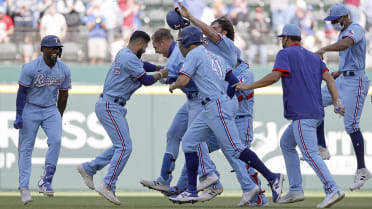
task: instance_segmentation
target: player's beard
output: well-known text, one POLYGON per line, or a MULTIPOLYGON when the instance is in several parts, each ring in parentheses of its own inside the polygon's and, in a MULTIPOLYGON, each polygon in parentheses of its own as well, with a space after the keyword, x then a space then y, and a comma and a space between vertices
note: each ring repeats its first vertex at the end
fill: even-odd
POLYGON ((140 59, 142 55, 144 52, 144 50, 142 49, 138 51, 137 50, 136 56, 140 59))

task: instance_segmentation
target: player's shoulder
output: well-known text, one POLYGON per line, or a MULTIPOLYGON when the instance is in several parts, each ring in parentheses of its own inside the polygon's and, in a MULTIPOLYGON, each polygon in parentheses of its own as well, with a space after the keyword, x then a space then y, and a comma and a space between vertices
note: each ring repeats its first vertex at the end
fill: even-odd
POLYGON ((62 60, 58 59, 56 64, 57 64, 59 68, 60 68, 64 71, 66 72, 70 72, 70 70, 67 64, 65 64, 62 60))
POLYGON ((34 70, 35 69, 39 68, 39 66, 42 60, 42 56, 40 56, 35 59, 29 62, 24 64, 22 69, 24 70, 22 71, 26 71, 29 72, 34 70))

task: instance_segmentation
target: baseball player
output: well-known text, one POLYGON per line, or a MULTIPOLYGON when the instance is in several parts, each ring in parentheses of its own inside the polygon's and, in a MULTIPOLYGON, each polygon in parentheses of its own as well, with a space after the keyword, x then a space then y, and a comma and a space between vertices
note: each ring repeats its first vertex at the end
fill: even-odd
MULTIPOLYGON (((172 173, 175 167, 175 162, 178 156, 180 142, 188 126, 194 118, 198 115, 202 108, 201 102, 198 96, 199 94, 198 90, 194 83, 190 82, 187 86, 181 89, 187 95, 187 101, 179 110, 174 118, 172 123, 167 133, 167 140, 166 151, 164 155, 160 176, 155 180, 142 180, 140 183, 148 188, 164 192, 169 195, 183 191, 187 185, 187 174, 182 176, 175 187, 170 188, 170 184, 172 179, 172 173)), ((180 51, 169 30, 164 28, 160 28, 152 35, 152 44, 156 53, 159 53, 168 58, 165 68, 168 70, 168 76, 167 83, 172 83, 177 79, 178 73, 182 66, 184 61, 184 59, 180 51)), ((199 191, 205 188, 204 184, 211 184, 207 182, 214 182, 218 181, 218 173, 214 164, 209 157, 209 154, 207 144, 204 142, 198 146, 198 154, 200 161, 200 165, 199 174, 201 181, 199 185, 199 191)))
MULTIPOLYGON (((350 190, 360 189, 368 179, 372 177, 371 172, 366 168, 364 158, 364 141, 363 136, 360 130, 359 123, 363 108, 363 106, 369 87, 369 80, 365 72, 366 46, 366 41, 363 28, 358 24, 351 21, 347 8, 342 4, 335 4, 330 9, 329 16, 324 19, 331 22, 334 28, 340 32, 337 42, 319 49, 316 53, 322 57, 327 51, 338 51, 340 56, 339 71, 331 73, 336 80, 336 84, 345 108, 344 125, 346 131, 350 136, 353 145, 357 160, 357 169, 353 183, 350 187, 350 190)), ((323 87, 322 90, 323 103, 325 107, 332 104, 331 96, 327 88, 323 87)), ((319 144, 325 147, 324 126, 324 122, 318 129, 319 144)))
MULTIPOLYGON (((227 80, 230 85, 240 81, 231 73, 223 59, 209 51, 202 45, 203 39, 203 34, 200 29, 194 26, 188 26, 181 33, 179 46, 182 54, 186 57, 183 67, 175 83, 171 84, 169 88, 170 92, 177 88, 181 88, 187 85, 191 77, 192 77, 200 92, 200 96, 202 99, 203 110, 191 124, 187 130, 182 140, 182 144, 185 155, 188 178, 188 187, 186 191, 178 195, 171 196, 169 199, 175 202, 183 203, 198 202, 198 196, 196 186, 196 178, 198 166, 197 145, 206 140, 210 135, 214 134, 217 138, 219 144, 222 148, 224 152, 247 163, 262 173, 269 180, 273 193, 273 198, 274 202, 278 199, 281 193, 283 180, 284 175, 273 173, 267 169, 265 165, 259 160, 256 154, 241 144, 235 124, 235 117, 238 106, 238 101, 229 97, 230 88, 225 92, 227 80)), ((259 193, 259 187, 255 186, 250 191, 248 202, 259 193)))
POLYGON ((283 28, 283 33, 277 37, 282 37, 283 49, 277 55, 273 71, 260 80, 248 85, 240 83, 236 84, 236 89, 241 90, 249 90, 264 87, 273 84, 282 77, 284 112, 284 117, 292 121, 281 137, 280 143, 285 161, 290 187, 289 192, 279 200, 279 203, 290 203, 304 200, 304 196, 300 168, 299 158, 296 147, 298 145, 305 159, 317 175, 323 184, 326 195, 325 200, 316 206, 319 208, 329 207, 344 197, 344 193, 335 182, 326 165, 319 155, 317 147, 316 127, 320 124, 324 115, 324 109, 322 104, 321 91, 321 81, 325 80, 331 95, 335 110, 335 112, 344 113, 344 108, 341 104, 337 102, 339 99, 336 85, 326 66, 316 54, 305 49, 300 45, 301 37, 301 30, 297 25, 289 24, 283 28))
MULTIPOLYGON (((233 42, 235 34, 233 26, 230 20, 224 16, 213 21, 210 26, 204 23, 195 17, 191 15, 189 11, 185 8, 183 4, 179 3, 181 10, 178 12, 187 20, 188 20, 201 29, 206 36, 207 36, 204 41, 204 46, 210 51, 217 55, 221 56, 230 68, 235 68, 232 73, 236 76, 243 82, 253 82, 253 73, 249 76, 249 72, 244 70, 247 65, 239 60, 240 54, 240 50, 235 46, 233 42), (249 78, 252 74, 252 79, 250 81, 249 78)), ((244 163, 230 155, 226 155, 227 158, 233 166, 233 168, 236 172, 238 179, 241 184, 243 192, 242 200, 238 205, 242 206, 246 201, 248 195, 249 197, 249 190, 251 190, 253 185, 249 183, 254 183, 247 174, 245 169, 241 169, 240 167, 246 167, 244 163)), ((249 112, 253 112, 253 99, 251 103, 244 101, 240 103, 239 110, 239 115, 237 119, 237 125, 242 141, 246 140, 246 130, 251 130, 249 136, 253 138, 253 130, 251 126, 248 122, 252 115, 246 114, 249 112)), ((212 139, 208 139, 209 148, 213 147, 217 148, 217 141, 215 137, 210 138, 212 139)), ((199 194, 199 198, 205 195, 212 194, 214 191, 218 191, 218 188, 212 187, 209 192, 199 194)), ((265 204, 265 201, 259 201, 260 199, 257 194, 253 201, 265 204), (254 200, 258 199, 258 201, 254 200)), ((238 95, 241 96, 249 96, 244 91, 238 95)), ((250 174, 254 175, 254 169, 250 169, 252 173, 250 174)), ((261 199, 266 200, 265 199, 263 193, 261 199)), ((256 177, 252 179, 256 182, 256 177)), ((244 99, 240 98, 240 102, 244 99)))
POLYGON ((108 200, 116 205, 120 205, 120 201, 115 194, 117 179, 123 169, 129 158, 132 150, 132 145, 127 121, 125 117, 127 112, 125 106, 130 97, 142 84, 147 86, 153 84, 158 80, 167 76, 167 70, 163 69, 152 75, 147 75, 144 70, 142 61, 140 59, 142 55, 146 50, 150 38, 147 33, 140 31, 135 31, 131 36, 127 48, 123 48, 117 53, 116 57, 109 70, 105 80, 103 91, 95 106, 95 110, 97 117, 110 137, 113 146, 104 151, 101 155, 97 156, 94 160, 78 165, 77 169, 87 186, 91 189, 93 189, 108 200), (95 173, 103 168, 108 164, 110 164, 102 185, 95 187, 93 183, 93 177, 95 173))
POLYGON ((43 38, 41 42, 41 47, 42 55, 34 60, 24 65, 20 76, 16 104, 16 119, 14 123, 14 128, 19 129, 19 144, 18 148, 19 154, 19 160, 18 164, 19 170, 19 188, 21 195, 21 200, 25 205, 33 201, 28 189, 31 172, 31 158, 36 136, 40 125, 47 136, 48 149, 45 160, 44 173, 38 183, 38 191, 46 196, 52 197, 54 192, 51 186, 52 180, 55 173, 60 150, 62 133, 62 116, 66 106, 68 97, 68 91, 71 87, 70 69, 59 59, 62 54, 62 45, 59 38, 53 35, 48 35, 43 38))

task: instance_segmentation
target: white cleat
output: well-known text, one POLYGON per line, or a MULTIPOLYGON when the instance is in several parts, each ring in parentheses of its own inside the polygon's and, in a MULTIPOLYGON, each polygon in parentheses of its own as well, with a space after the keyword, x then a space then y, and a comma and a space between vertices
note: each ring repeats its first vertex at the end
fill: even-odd
POLYGON ((221 188, 212 189, 208 188, 202 191, 199 195, 199 196, 198 200, 201 202, 208 201, 212 199, 218 195, 221 195, 223 191, 223 187, 219 187, 221 188))
POLYGON ((169 192, 169 186, 165 185, 160 182, 156 180, 141 180, 140 183, 144 186, 150 189, 151 189, 162 192, 169 192))
POLYGON ((328 160, 332 157, 331 156, 327 148, 320 146, 318 146, 318 148, 319 154, 323 160, 328 160))
POLYGON ((201 191, 216 183, 217 183, 218 179, 219 179, 217 175, 213 172, 213 173, 205 178, 201 181, 199 183, 197 186, 197 191, 201 191))
POLYGON ((83 179, 85 184, 89 189, 94 190, 95 188, 93 180, 93 176, 88 175, 82 165, 83 164, 79 164, 76 169, 77 169, 77 170, 83 179))
POLYGON ((289 192, 278 200, 279 203, 282 204, 292 203, 302 201, 304 200, 304 192, 302 191, 289 191, 289 192))
POLYGON ((317 208, 326 208, 331 207, 331 206, 344 198, 345 194, 341 189, 338 189, 327 195, 323 201, 319 204, 318 203, 317 208))
POLYGON ((187 191, 185 191, 177 195, 172 195, 174 196, 168 197, 170 198, 168 199, 174 203, 184 204, 189 203, 193 203, 191 204, 198 202, 198 194, 196 193, 191 193, 187 191))
POLYGON ((21 198, 22 203, 25 205, 26 205, 31 202, 32 202, 32 197, 28 189, 29 188, 23 187, 22 187, 18 190, 20 190, 21 198))
POLYGON ((105 184, 102 184, 98 186, 95 189, 96 193, 97 192, 106 199, 110 201, 111 202, 116 205, 120 205, 120 200, 116 197, 115 193, 111 191, 108 189, 107 188, 105 184))
POLYGON ((255 187, 252 189, 248 191, 243 193, 242 198, 242 199, 238 205, 238 206, 242 207, 249 204, 254 197, 258 194, 259 194, 260 190, 258 186, 256 184, 255 187))
POLYGON ((358 189, 360 189, 364 184, 364 183, 372 177, 372 175, 368 169, 366 168, 360 168, 362 169, 357 169, 357 171, 355 175, 353 184, 350 186, 350 190, 352 191, 358 189))

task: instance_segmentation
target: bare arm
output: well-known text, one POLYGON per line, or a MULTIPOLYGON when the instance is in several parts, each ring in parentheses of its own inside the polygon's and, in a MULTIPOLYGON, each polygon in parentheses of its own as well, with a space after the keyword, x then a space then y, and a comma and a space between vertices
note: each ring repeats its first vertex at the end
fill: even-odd
POLYGON ((323 56, 325 52, 334 51, 342 51, 352 46, 354 42, 352 38, 347 37, 340 40, 333 44, 331 44, 327 46, 323 47, 316 52, 314 53, 317 53, 323 60, 323 56))
POLYGON ((215 32, 213 28, 205 23, 196 18, 192 16, 185 6, 181 3, 179 1, 179 5, 181 8, 180 12, 182 16, 190 20, 193 24, 201 29, 203 33, 216 43, 217 42, 220 40, 220 37, 217 32, 215 32))
POLYGON ((68 96, 68 90, 59 90, 57 105, 59 111, 61 115, 61 117, 62 117, 67 104, 68 96))
POLYGON ((334 112, 339 114, 344 115, 345 110, 340 99, 339 99, 337 87, 335 82, 331 74, 327 71, 323 73, 322 77, 325 82, 326 80, 327 87, 331 95, 334 106, 334 112))
POLYGON ((234 84, 233 87, 236 87, 236 90, 249 90, 263 87, 271 85, 274 83, 276 83, 282 76, 283 72, 279 71, 273 71, 261 79, 255 82, 250 84, 238 83, 234 84))
POLYGON ((174 92, 172 91, 178 88, 181 88, 187 85, 190 79, 188 76, 181 74, 180 74, 177 79, 176 82, 172 83, 169 88, 169 90, 172 94, 174 92))

